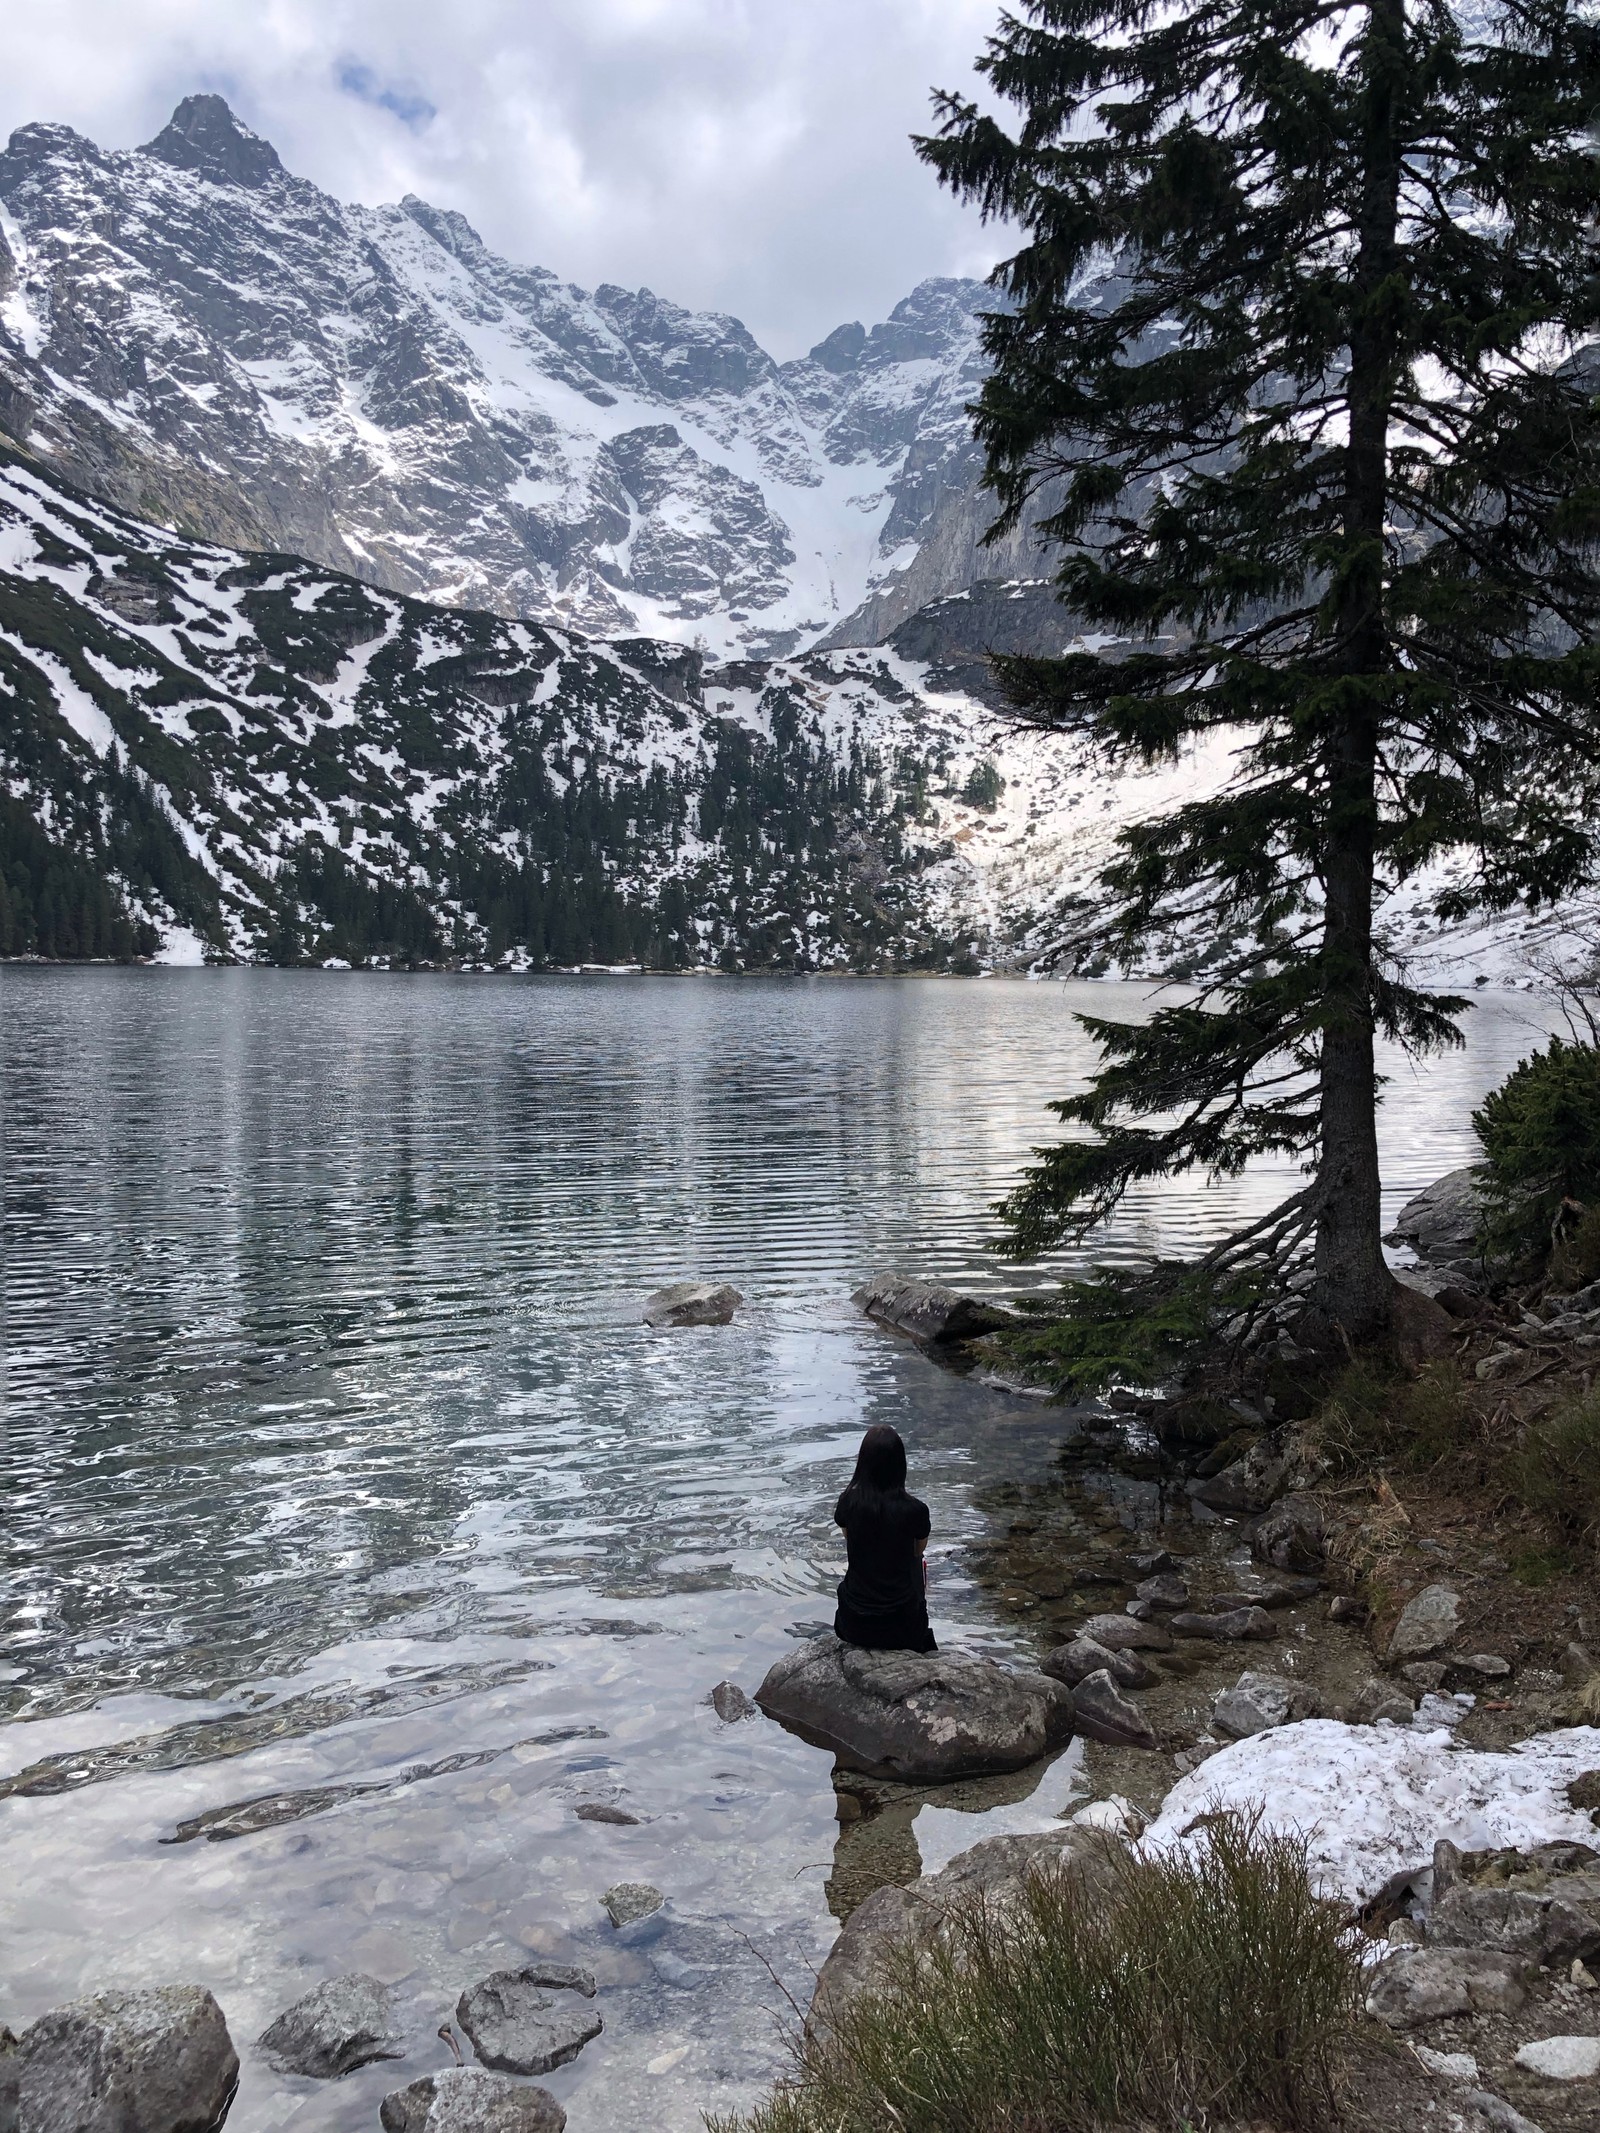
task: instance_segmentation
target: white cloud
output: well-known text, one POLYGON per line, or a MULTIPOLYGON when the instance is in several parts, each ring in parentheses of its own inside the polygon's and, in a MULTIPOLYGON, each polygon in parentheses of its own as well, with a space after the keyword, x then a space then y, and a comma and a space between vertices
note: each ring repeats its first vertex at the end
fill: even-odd
POLYGON ((872 322, 926 274, 985 272, 1001 244, 914 159, 907 136, 928 126, 930 88, 973 89, 971 62, 996 22, 998 0, 454 0, 57 0, 11 14, 0 98, 0 134, 33 119, 63 120, 109 148, 151 138, 185 93, 215 89, 300 172, 339 197, 377 203, 409 191, 466 214, 493 248, 581 283, 645 284, 683 304, 736 312, 776 355, 796 354, 847 318, 872 322))

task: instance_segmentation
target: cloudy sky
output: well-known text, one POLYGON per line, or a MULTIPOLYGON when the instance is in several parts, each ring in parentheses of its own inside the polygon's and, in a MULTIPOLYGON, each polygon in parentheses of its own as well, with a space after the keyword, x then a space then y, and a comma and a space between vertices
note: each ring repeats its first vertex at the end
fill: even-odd
POLYGON ((998 18, 998 0, 361 0, 42 0, 9 10, 0 94, 0 136, 31 119, 63 120, 105 146, 129 147, 153 136, 185 93, 218 90, 294 169, 340 197, 376 203, 411 191, 464 212, 492 247, 591 287, 601 280, 648 286, 682 303, 737 313, 779 358, 800 352, 845 319, 878 320, 921 277, 986 272, 1003 241, 939 189, 906 140, 928 124, 930 86, 972 90, 971 62, 998 18))

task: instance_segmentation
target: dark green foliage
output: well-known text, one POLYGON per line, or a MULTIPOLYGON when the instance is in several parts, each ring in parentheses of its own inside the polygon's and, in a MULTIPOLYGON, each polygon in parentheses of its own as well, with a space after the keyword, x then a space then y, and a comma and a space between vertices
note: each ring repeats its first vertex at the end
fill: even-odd
MULTIPOLYGON (((861 748, 842 759, 826 742, 810 682, 838 680, 831 667, 723 670, 722 686, 750 692, 760 707, 756 726, 711 713, 698 654, 636 641, 611 653, 522 623, 397 599, 284 556, 247 557, 220 571, 215 551, 188 552, 155 529, 83 519, 52 487, 50 554, 63 570, 86 565, 87 596, 21 571, 0 574, 0 772, 61 848, 100 880, 106 896, 188 924, 217 951, 270 961, 525 962, 537 969, 591 963, 781 971, 974 967, 970 944, 939 938, 916 879, 933 850, 905 833, 925 811, 935 763, 908 749, 887 764, 861 748), (104 754, 61 714, 58 667, 109 723, 114 738, 104 754), (138 634, 158 610, 172 637, 138 634), (368 646, 357 687, 348 654, 368 646), (179 823, 212 863, 193 856, 179 823)), ((857 695, 906 696, 886 666, 852 678, 857 695)), ((0 468, 38 483, 39 473, 0 445, 0 468)))
MULTIPOLYGON (((1547 1252, 1580 1226, 1579 1219, 1600 1202, 1600 1046, 1553 1037, 1547 1049, 1523 1060, 1473 1115, 1473 1126, 1485 1155, 1483 1191, 1492 1242, 1547 1252)), ((1585 1252, 1573 1270, 1582 1277, 1588 1256, 1585 1252)))
POLYGON ((1114 1382, 1156 1383, 1168 1375, 1189 1350, 1237 1314, 1247 1312, 1260 1294, 1260 1282, 1240 1273, 1224 1276, 1204 1266, 1162 1262, 1130 1272, 1103 1272, 1084 1281, 1071 1281, 1034 1303, 1032 1321, 993 1337, 993 1344, 1033 1380, 1067 1394, 1090 1392, 1114 1382))
POLYGON ((1517 1498, 1526 1508, 1542 1517, 1559 1533, 1592 1546, 1600 1541, 1600 1394, 1591 1393, 1530 1424, 1508 1462, 1509 1481, 1517 1498))
POLYGON ((1474 862, 1437 901, 1441 916, 1555 897, 1593 877, 1599 808, 1600 424, 1587 357, 1557 361, 1597 323, 1593 241, 1600 177, 1589 128, 1600 101, 1600 25, 1574 0, 1495 0, 1468 15, 1438 0, 1374 0, 1335 15, 1319 0, 1202 0, 1174 11, 1131 0, 1025 0, 979 62, 1015 130, 962 98, 941 98, 942 134, 920 146, 945 183, 1025 234, 995 279, 1006 300, 985 327, 993 368, 975 411, 1005 531, 1042 490, 1062 600, 1085 622, 1124 639, 1124 658, 999 659, 998 669, 1022 719, 1095 745, 1109 766, 1175 756, 1191 738, 1232 730, 1239 771, 1228 791, 1126 832, 1079 956, 1129 968, 1174 934, 1205 956, 1199 996, 1132 1029, 1092 1023, 1108 1061, 1090 1089, 1056 1107, 1097 1138, 1048 1156, 1004 1209, 1021 1250, 1081 1238, 1140 1180, 1194 1166, 1225 1175, 1263 1153, 1304 1157, 1312 1178, 1283 1210, 1279 1255, 1313 1247, 1322 1315, 1358 1337, 1383 1330, 1392 1292, 1379 1245, 1374 1038, 1421 1048, 1453 1041, 1460 1006, 1408 987, 1373 927, 1382 897, 1434 859, 1464 849, 1474 862))
POLYGON ((125 961, 153 953, 158 943, 154 927, 134 920, 99 870, 88 861, 52 842, 20 802, 0 798, 0 956, 34 955, 59 960, 98 959, 125 961))
POLYGON ((984 761, 974 767, 961 790, 960 798, 968 805, 986 812, 993 812, 1005 790, 1005 782, 996 765, 989 761, 984 761))
POLYGON ((746 2119, 710 2123, 713 2133, 1039 2133, 1102 2133, 1135 2125, 1175 2133, 1201 2126, 1268 2124, 1285 2130, 1319 2128, 1332 2122, 1340 2057, 1355 2031, 1362 1989, 1358 1948, 1338 1906, 1311 1893, 1304 1843, 1231 1814, 1218 1814, 1182 1853, 1141 1856, 1105 1839, 1106 1876, 1087 1882, 1041 1872, 1011 1915, 973 1905, 956 1916, 947 1939, 922 1956, 909 1946, 895 1955, 885 1987, 851 2001, 827 2028, 798 2043, 794 2076, 746 2119))

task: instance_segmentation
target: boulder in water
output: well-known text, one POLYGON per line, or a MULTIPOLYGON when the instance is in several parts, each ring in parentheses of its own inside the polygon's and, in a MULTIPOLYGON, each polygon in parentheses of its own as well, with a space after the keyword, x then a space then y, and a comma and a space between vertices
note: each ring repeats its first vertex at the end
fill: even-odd
POLYGON ((1073 1732, 1073 1694, 1062 1683, 1037 1672, 1012 1672, 990 1661, 950 1652, 866 1651, 830 1635, 811 1639, 775 1663, 758 1689, 756 1701, 766 1714, 836 1753, 847 1765, 871 1774, 913 1782, 937 1782, 1013 1771, 1066 1744, 1073 1732))
POLYGON ((405 2056, 403 2044, 394 2031, 389 1989, 376 1978, 363 1973, 348 1973, 323 1982, 280 2014, 258 2040, 264 2055, 277 2070, 323 2079, 337 2078, 369 2062, 405 2056))
POLYGON ((565 2111, 549 2091, 538 2085, 511 2081, 471 2066, 434 2073, 383 2097, 379 2118, 385 2133, 564 2133, 565 2111))
POLYGON ((644 1324, 653 1329, 722 1325, 729 1323, 744 1300, 742 1293, 729 1285, 685 1282, 671 1285, 652 1294, 646 1301, 644 1324))
POLYGON ((31 2133, 193 2133, 209 2133, 225 2116, 238 2081, 239 2063, 221 2009, 209 1991, 191 1985, 108 1992, 45 2013, 25 2032, 2 2062, 15 2111, 12 2123, 31 2133))
POLYGON ((852 1293, 852 1301, 870 1316, 925 1343, 961 1342, 998 1330, 1014 1322, 1011 1312, 944 1287, 894 1273, 878 1275, 852 1293))
POLYGON ((545 1987, 550 1973, 536 1965, 493 1973, 464 1991, 457 2002, 456 2019, 483 2065, 506 2073, 527 2074, 545 2073, 573 2059, 603 2028, 602 2018, 563 1985, 553 1993, 545 1987))
POLYGON ((722 1681, 711 1691, 710 1701, 717 1717, 725 1723, 733 1724, 757 1715, 757 1705, 740 1686, 729 1681, 722 1681))

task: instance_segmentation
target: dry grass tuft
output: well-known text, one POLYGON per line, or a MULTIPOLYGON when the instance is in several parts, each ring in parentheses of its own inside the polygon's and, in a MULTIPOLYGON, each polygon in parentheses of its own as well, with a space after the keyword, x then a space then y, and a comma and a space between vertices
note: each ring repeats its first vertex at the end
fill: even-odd
POLYGON ((853 2001, 832 2017, 826 2035, 796 2041, 794 2073, 748 2119, 708 2120, 709 2133, 1090 2133, 1131 2124, 1165 2129, 1264 2120, 1281 2129, 1321 2129, 1334 2118, 1336 2070, 1360 2008, 1360 1962, 1339 1910, 1310 1891, 1303 1843, 1230 1814, 1211 1823, 1186 1857, 1152 1857, 1115 1851, 1111 1894, 1056 1874, 1035 1876, 1017 1910, 1000 1915, 977 1904, 958 1914, 948 1940, 931 1951, 899 1950, 886 1988, 853 2001))

